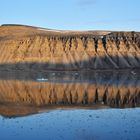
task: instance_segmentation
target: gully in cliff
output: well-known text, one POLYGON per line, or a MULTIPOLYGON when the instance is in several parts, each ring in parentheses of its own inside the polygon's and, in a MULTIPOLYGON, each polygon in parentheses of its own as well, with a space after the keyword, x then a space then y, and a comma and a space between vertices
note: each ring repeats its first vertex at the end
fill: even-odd
POLYGON ((122 32, 100 31, 67 31, 55 30, 33 27, 29 26, 15 25, 4 25, 0 27, 0 51, 3 53, 0 56, 0 70, 28 70, 26 71, 33 70, 37 71, 56 70, 69 70, 67 71, 74 70, 103 70, 112 69, 110 70, 119 69, 140 69, 140 32, 122 32))

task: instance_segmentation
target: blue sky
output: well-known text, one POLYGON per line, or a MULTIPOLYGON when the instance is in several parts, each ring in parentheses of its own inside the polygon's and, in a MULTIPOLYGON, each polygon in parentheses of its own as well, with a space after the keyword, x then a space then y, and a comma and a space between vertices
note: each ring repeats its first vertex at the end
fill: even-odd
POLYGON ((0 24, 23 24, 36 26, 55 29, 76 30, 129 30, 140 31, 140 0, 0 0, 0 24))

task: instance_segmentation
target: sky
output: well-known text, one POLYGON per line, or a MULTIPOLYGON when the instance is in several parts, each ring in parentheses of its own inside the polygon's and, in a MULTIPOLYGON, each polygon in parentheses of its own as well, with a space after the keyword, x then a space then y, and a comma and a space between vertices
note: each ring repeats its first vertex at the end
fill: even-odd
POLYGON ((18 24, 29 25, 53 29, 68 30, 100 30, 133 31, 140 31, 140 0, 0 0, 0 25, 3 24, 18 24))

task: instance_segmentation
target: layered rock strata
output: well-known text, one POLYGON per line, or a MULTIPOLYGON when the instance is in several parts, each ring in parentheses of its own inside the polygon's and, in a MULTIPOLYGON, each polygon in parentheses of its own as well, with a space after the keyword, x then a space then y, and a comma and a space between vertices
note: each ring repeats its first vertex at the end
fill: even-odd
POLYGON ((0 53, 1 51, 0 60, 0 69, 4 69, 9 70, 13 69, 28 70, 70 70, 93 69, 121 69, 140 68, 140 32, 122 32, 88 31, 83 32, 69 31, 62 31, 39 28, 25 26, 21 26, 15 25, 16 26, 8 25, 6 26, 0 26, 0 53))

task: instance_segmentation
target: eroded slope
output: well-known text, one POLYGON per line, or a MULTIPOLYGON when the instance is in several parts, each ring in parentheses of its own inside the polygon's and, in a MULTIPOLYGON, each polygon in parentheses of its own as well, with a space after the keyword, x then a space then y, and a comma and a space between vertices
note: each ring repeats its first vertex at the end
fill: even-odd
POLYGON ((30 69, 39 70, 47 70, 51 69, 60 70, 69 70, 92 69, 117 69, 140 68, 140 33, 136 32, 122 32, 88 31, 76 31, 66 31, 52 30, 41 28, 32 27, 28 26, 6 25, 0 27, 0 53, 1 51, 0 60, 0 69, 9 69, 7 70, 15 69, 32 70, 30 69))

